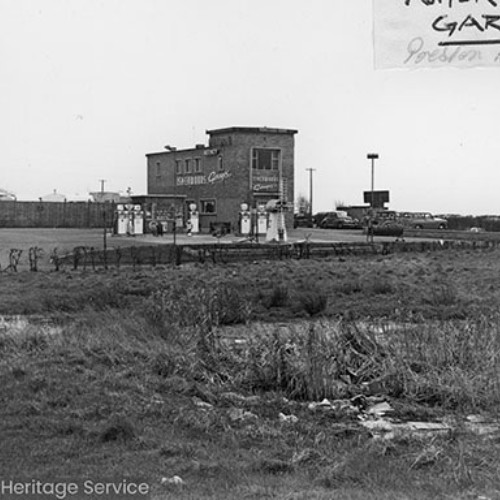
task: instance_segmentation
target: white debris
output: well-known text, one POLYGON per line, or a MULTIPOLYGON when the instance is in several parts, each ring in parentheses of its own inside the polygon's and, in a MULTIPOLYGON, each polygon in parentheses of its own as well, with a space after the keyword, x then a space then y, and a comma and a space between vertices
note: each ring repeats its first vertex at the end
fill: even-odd
POLYGON ((284 423, 289 423, 294 424, 298 422, 298 417, 292 414, 290 415, 286 415, 282 413, 279 413, 279 420, 284 423))
POLYGON ((195 405, 198 407, 202 409, 209 410, 213 408, 213 405, 204 401, 199 398, 195 397, 192 398, 192 399, 195 405))
POLYGON ((428 437, 433 437, 437 435, 448 434, 453 430, 448 424, 437 422, 412 422, 396 423, 383 419, 377 419, 375 420, 365 420, 361 421, 361 425, 371 431, 374 437, 385 439, 392 439, 397 436, 428 437))
POLYGON ((258 419, 257 415, 239 408, 232 408, 229 412, 229 417, 233 422, 237 422, 237 421, 245 423, 248 422, 253 421, 258 419))
POLYGON ((389 403, 385 402, 381 402, 373 405, 365 412, 369 414, 369 415, 373 415, 377 417, 381 417, 385 415, 387 413, 394 411, 394 410, 389 403))
POLYGON ((185 484, 184 480, 180 477, 176 475, 170 478, 164 477, 160 481, 162 485, 170 485, 181 486, 185 485, 185 484))
POLYGON ((313 402, 308 405, 308 409, 310 410, 314 410, 317 408, 322 408, 333 409, 332 404, 327 398, 325 398, 320 402, 313 402))

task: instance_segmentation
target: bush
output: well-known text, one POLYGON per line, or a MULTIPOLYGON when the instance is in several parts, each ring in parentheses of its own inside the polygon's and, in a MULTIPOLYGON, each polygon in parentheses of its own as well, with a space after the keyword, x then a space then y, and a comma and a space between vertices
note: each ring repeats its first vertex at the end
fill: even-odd
POLYGON ((287 286, 283 284, 279 284, 274 286, 271 293, 268 298, 267 303, 267 308, 276 307, 283 307, 287 305, 289 301, 290 296, 289 291, 287 286))
POLYGON ((246 299, 235 285, 229 284, 223 284, 215 287, 202 287, 197 289, 174 287, 168 288, 152 294, 145 304, 145 314, 149 321, 160 328, 171 327, 199 327, 210 332, 215 326, 246 323, 251 319, 253 312, 252 306, 246 299))
POLYGON ((305 310, 310 316, 314 316, 319 314, 325 310, 327 306, 328 301, 328 297, 325 293, 319 292, 310 291, 299 294, 299 302, 303 310, 305 310))

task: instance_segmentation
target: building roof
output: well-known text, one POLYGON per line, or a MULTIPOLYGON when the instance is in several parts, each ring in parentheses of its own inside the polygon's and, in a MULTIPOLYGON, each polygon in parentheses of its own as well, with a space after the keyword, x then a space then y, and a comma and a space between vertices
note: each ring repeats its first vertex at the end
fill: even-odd
POLYGON ((131 195, 131 198, 133 201, 141 199, 169 199, 176 198, 183 199, 187 197, 187 195, 183 194, 144 194, 142 195, 131 195))
POLYGON ((168 150, 157 152, 148 153, 145 155, 146 157, 156 155, 174 154, 178 153, 182 153, 192 151, 203 151, 207 149, 213 149, 208 146, 202 145, 198 145, 194 147, 180 149, 174 148, 170 150, 168 150))
MULTIPOLYGON (((271 134, 292 135, 297 134, 299 130, 291 129, 261 127, 240 127, 236 126, 234 127, 230 127, 218 129, 206 130, 206 134, 210 135, 214 135, 230 133, 257 133, 255 134, 264 133, 271 134)), ((144 156, 148 157, 156 155, 164 155, 189 152, 192 151, 204 151, 213 147, 199 144, 193 147, 182 149, 173 148, 169 149, 167 148, 165 151, 148 153, 144 156)))
POLYGON ((275 128, 263 127, 229 127, 218 129, 206 130, 206 133, 210 135, 224 134, 227 133, 258 133, 281 134, 295 135, 299 130, 291 129, 275 128))
POLYGON ((66 195, 59 193, 54 189, 53 193, 48 194, 41 197, 41 201, 48 202, 63 202, 67 199, 66 195))

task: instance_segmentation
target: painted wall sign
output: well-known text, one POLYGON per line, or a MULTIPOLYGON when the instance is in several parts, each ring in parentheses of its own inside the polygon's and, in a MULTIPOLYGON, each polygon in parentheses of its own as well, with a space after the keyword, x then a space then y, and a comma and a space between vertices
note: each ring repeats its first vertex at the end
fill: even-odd
POLYGON ((212 184, 216 183, 221 182, 232 176, 231 172, 227 171, 222 171, 218 172, 214 171, 207 175, 209 176, 201 175, 185 175, 176 177, 176 185, 179 186, 197 185, 212 184))
POLYGON ((253 189, 254 191, 259 192, 277 192, 278 190, 278 185, 276 184, 254 184, 253 189))
POLYGON ((375 65, 376 69, 387 68, 467 67, 488 66, 500 66, 500 0, 374 0, 374 35, 375 65))
POLYGON ((264 175, 261 173, 256 173, 254 170, 252 173, 252 188, 254 192, 279 192, 279 179, 278 175, 264 175))

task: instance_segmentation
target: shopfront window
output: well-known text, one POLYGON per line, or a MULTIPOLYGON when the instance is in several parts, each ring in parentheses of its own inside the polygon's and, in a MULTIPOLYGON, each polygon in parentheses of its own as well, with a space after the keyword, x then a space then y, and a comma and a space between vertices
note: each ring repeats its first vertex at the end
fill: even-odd
POLYGON ((200 212, 203 214, 215 214, 216 212, 216 200, 214 199, 207 199, 203 200, 200 200, 200 212))

